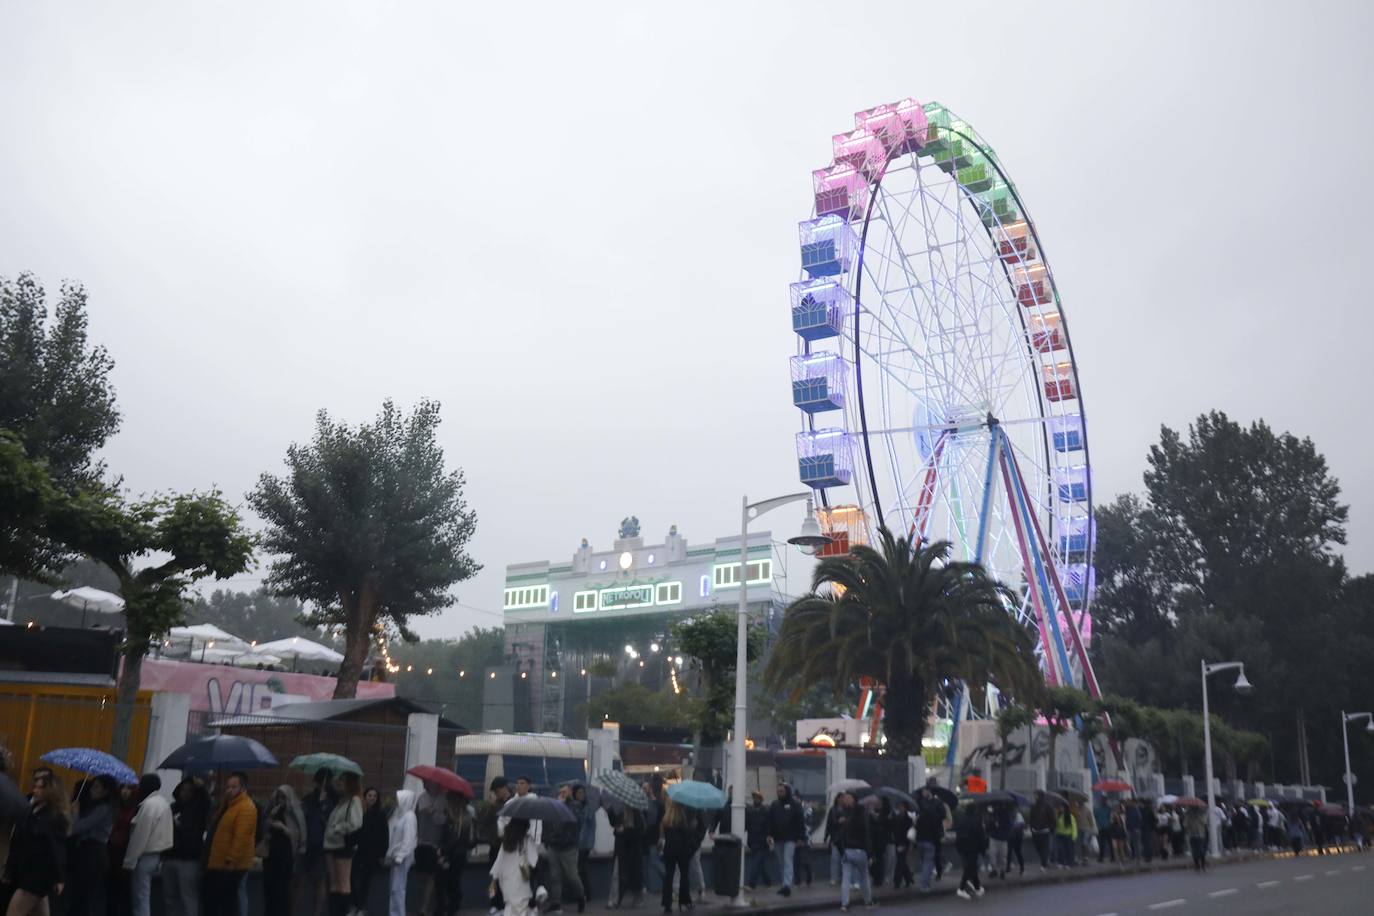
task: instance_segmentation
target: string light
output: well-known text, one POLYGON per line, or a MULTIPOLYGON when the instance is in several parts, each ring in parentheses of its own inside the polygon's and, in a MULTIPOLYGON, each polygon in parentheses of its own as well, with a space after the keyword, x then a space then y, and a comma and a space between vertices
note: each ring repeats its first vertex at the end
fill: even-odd
POLYGON ((433 668, 432 667, 428 668, 427 668, 426 672, 427 676, 429 676, 433 674, 433 668))
POLYGON ((459 676, 460 678, 465 677, 466 672, 464 671, 466 670, 460 670, 459 672, 459 676))

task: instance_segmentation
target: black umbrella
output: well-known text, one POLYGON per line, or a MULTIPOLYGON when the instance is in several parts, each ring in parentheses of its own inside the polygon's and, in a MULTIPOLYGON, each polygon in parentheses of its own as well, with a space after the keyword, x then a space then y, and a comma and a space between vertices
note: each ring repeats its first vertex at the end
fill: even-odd
POLYGON ((907 793, 893 787, 884 786, 875 790, 878 796, 885 797, 894 802, 899 803, 906 803, 914 809, 918 806, 915 799, 907 793))
POLYGON ((995 790, 984 793, 977 793, 964 796, 963 801, 974 804, 994 804, 1003 803, 1021 805, 1030 805, 1029 799, 1015 792, 1002 790, 995 790))
POLYGON ((933 794, 938 799, 951 808, 957 807, 959 799, 957 795, 951 791, 937 785, 927 785, 925 788, 933 794))
POLYGON ((269 750, 257 741, 243 736, 220 735, 194 739, 178 748, 159 764, 158 769, 201 770, 219 769, 238 770, 278 766, 278 762, 269 750))
POLYGON ((568 823, 576 823, 576 817, 570 808, 562 802, 556 799, 531 794, 510 799, 500 808, 500 815, 504 817, 568 823))

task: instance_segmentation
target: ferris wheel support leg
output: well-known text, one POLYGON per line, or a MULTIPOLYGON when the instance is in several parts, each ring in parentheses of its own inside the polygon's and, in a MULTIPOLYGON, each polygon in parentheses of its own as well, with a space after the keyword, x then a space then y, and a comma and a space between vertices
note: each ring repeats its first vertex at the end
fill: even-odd
POLYGON ((959 726, 964 717, 968 706, 967 685, 961 681, 955 697, 949 745, 947 753, 946 762, 949 772, 947 787, 950 791, 954 791, 957 783, 957 758, 959 726))
POLYGON ((917 504, 915 517, 909 530, 909 537, 914 549, 924 542, 930 511, 938 481, 938 467, 946 440, 946 433, 942 432, 937 440, 930 459, 925 468, 922 488, 917 504))
MULTIPOLYGON (((1045 658, 1047 680, 1052 686, 1061 682, 1057 672, 1058 663, 1052 643, 1041 595, 1033 581, 1029 589, 1045 658)), ((1001 469, 1008 496, 1013 502, 1011 515, 1023 566, 1027 570, 1032 569, 1032 560, 1027 542, 1026 532, 1021 515, 1016 509, 1012 481, 1005 457, 1001 463, 1001 469)))
MULTIPOLYGON (((1065 617, 1076 657, 1079 661, 1082 672, 1084 689, 1092 698, 1100 698, 1102 694, 1089 657, 1071 610, 1066 610, 1065 617)), ((1055 595, 1061 607, 1070 608, 1062 583, 1055 570, 1051 569, 1051 579, 1055 595)), ((1033 533, 1043 552, 1048 553, 1048 547, 1037 517, 1030 516, 1033 533)), ((1115 738, 1109 738, 1109 747, 1120 768, 1123 763, 1122 755, 1115 738)), ((1024 480, 1013 453, 1011 457, 1012 471, 1024 490, 1024 480)), ((1098 774, 1095 757, 1089 747, 1090 765, 1095 782, 1098 774)), ((1104 722, 1110 728, 1111 720, 1109 715, 1103 714, 1104 722)))
POLYGON ((974 561, 981 564, 986 546, 988 531, 995 469, 997 465, 1001 446, 1000 428, 994 425, 990 429, 991 434, 989 444, 987 465, 985 473, 974 561))

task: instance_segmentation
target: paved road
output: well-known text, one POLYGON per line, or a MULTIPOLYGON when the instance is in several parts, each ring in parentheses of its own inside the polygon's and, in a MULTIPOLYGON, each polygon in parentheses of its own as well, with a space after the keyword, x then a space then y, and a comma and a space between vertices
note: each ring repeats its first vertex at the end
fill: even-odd
POLYGON ((914 903, 891 904, 870 910, 852 906, 851 913, 900 914, 904 916, 970 912, 974 909, 1016 914, 1055 914, 1059 916, 1102 916, 1134 914, 1308 914, 1368 916, 1374 909, 1374 853, 1336 855, 1262 860, 1232 865, 1218 865, 1202 875, 1186 870, 1113 877, 1020 888, 1011 882, 992 882, 982 900, 967 901, 943 894, 914 903))

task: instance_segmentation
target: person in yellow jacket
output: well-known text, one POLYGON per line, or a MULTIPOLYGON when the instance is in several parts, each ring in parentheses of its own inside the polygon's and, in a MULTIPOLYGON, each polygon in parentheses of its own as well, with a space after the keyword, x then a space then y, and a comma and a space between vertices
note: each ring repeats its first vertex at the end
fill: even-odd
POLYGON ((223 799, 212 828, 203 887, 202 916, 238 916, 240 888, 254 860, 256 827, 258 814, 256 806, 246 790, 246 775, 236 771, 227 780, 223 799))
POLYGON ((1055 858, 1057 867, 1072 867, 1075 863, 1075 849, 1077 841, 1078 830, 1076 820, 1068 805, 1061 804, 1055 817, 1054 829, 1055 858))

